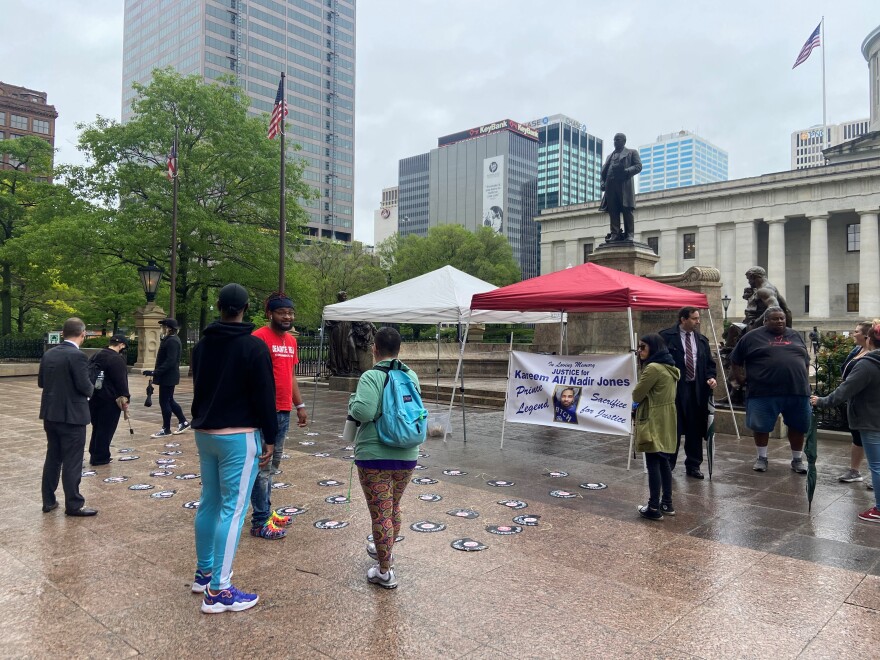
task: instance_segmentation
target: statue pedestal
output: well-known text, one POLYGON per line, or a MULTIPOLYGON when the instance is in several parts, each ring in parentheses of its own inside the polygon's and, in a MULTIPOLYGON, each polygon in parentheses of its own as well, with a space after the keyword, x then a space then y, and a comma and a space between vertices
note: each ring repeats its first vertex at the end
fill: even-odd
POLYGON ((152 370, 155 366, 156 359, 160 342, 161 327, 158 322, 167 317, 165 311, 152 302, 148 302, 145 306, 137 309, 134 314, 135 318, 136 334, 138 341, 138 356, 133 368, 137 370, 152 370))
POLYGON ((331 375, 329 379, 329 390, 334 391, 338 391, 352 393, 356 391, 359 380, 359 376, 339 376, 331 375))

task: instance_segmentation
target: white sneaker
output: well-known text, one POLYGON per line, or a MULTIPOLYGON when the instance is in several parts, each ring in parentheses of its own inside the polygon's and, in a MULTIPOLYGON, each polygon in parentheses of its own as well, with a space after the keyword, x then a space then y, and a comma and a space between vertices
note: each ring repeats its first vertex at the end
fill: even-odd
POLYGON ((850 468, 843 474, 838 477, 838 481, 847 483, 856 482, 862 482, 864 479, 860 472, 857 470, 850 468))
POLYGON ((186 421, 180 423, 175 431, 171 433, 175 435, 182 433, 190 428, 190 422, 186 421))
POLYGON ((152 438, 162 438, 169 437, 173 434, 172 433, 164 430, 165 429, 159 429, 161 430, 155 433, 150 436, 152 438))
POLYGON ((379 585, 387 589, 395 589, 398 585, 393 569, 389 569, 388 573, 383 575, 378 564, 367 570, 367 578, 370 583, 379 585))

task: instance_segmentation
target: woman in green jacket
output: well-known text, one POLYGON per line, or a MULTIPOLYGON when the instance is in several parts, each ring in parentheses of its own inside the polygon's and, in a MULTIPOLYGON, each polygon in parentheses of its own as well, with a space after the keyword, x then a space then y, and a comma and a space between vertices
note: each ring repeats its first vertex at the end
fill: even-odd
MULTIPOLYGON (((356 390, 349 399, 348 414, 360 423, 355 443, 355 463, 372 520, 373 542, 368 544, 367 552, 380 563, 368 569, 367 578, 369 582, 392 590, 398 585, 393 569, 392 547, 400 531, 402 519, 400 501, 417 463, 419 447, 399 448, 384 444, 379 438, 374 421, 379 417, 386 373, 375 368, 362 373, 356 390)), ((377 332, 372 349, 376 367, 390 368, 393 362, 408 375, 420 392, 416 373, 397 360, 401 341, 398 331, 385 326, 377 332)))
POLYGON ((677 416, 675 403, 677 383, 680 375, 662 337, 657 334, 649 334, 642 337, 638 345, 638 355, 642 364, 642 369, 638 383, 633 392, 633 400, 640 405, 636 414, 646 414, 648 421, 646 431, 648 437, 652 439, 652 446, 644 452, 649 479, 649 502, 637 508, 642 517, 654 520, 661 520, 664 514, 675 515, 672 499, 672 480, 670 462, 676 452, 677 438, 677 416))

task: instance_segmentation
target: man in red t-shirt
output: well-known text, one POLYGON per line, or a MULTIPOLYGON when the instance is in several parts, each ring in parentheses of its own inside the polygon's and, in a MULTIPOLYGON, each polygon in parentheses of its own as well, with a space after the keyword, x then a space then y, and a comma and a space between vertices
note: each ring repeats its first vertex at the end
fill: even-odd
POLYGON ((301 396, 294 369, 298 362, 297 341, 289 332, 293 327, 294 307, 292 300, 282 293, 274 293, 265 301, 265 311, 269 324, 253 332, 253 336, 257 337, 267 344, 271 357, 275 384, 278 430, 271 466, 261 469, 256 479, 251 498, 253 509, 251 536, 272 540, 284 538, 286 534, 284 527, 290 523, 290 517, 280 515, 272 510, 270 494, 273 472, 279 469, 284 442, 289 427, 291 410, 296 410, 298 427, 307 426, 307 412, 301 396))

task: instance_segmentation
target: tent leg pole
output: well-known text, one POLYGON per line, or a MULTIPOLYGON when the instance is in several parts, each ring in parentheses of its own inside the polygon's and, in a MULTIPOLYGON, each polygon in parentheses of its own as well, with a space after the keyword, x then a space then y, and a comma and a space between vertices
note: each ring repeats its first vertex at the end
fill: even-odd
POLYGON ((502 416, 501 440, 499 449, 503 450, 504 439, 506 423, 506 414, 509 392, 510 369, 512 358, 513 336, 513 331, 510 335, 510 340, 508 358, 507 385, 505 389, 505 398, 502 416))
POLYGON ((322 313, 320 330, 319 349, 317 357, 318 366, 314 379, 314 381, 312 408, 310 420, 314 423, 315 415, 315 410, 317 393, 318 379, 322 371, 322 366, 321 359, 323 351, 324 325, 324 318, 322 313))
MULTIPOLYGON (((638 360, 636 352, 636 338, 631 307, 627 307, 627 312, 630 346, 630 353, 632 356, 633 383, 637 382, 638 378, 638 360)), ((627 470, 630 470, 634 441, 634 426, 631 413, 631 420, 630 440, 627 461, 627 470)))
MULTIPOLYGON (((730 400, 730 393, 728 390, 727 402, 732 418, 738 440, 741 440, 741 435, 739 430, 735 412, 732 404, 730 400)), ((717 334, 714 324, 714 321, 710 309, 707 309, 707 313, 709 317, 715 347, 717 352, 718 343, 717 334)), ((728 382, 722 359, 718 351, 718 364, 720 368, 725 385, 727 387, 728 382)))
POLYGON ((559 354, 562 355, 563 353, 563 343, 564 339, 565 329, 564 314, 560 321, 560 325, 559 348, 559 354))
POLYGON ((437 323, 436 329, 437 349, 436 381, 435 388, 435 403, 439 403, 439 395, 440 365, 440 323, 437 323))
MULTIPOLYGON (((465 326, 464 340, 461 344, 459 357, 454 380, 452 387, 448 411, 448 415, 451 423, 451 414, 454 403, 455 397, 460 375, 461 375, 463 367, 463 359, 469 327, 469 316, 465 326)), ((448 435, 448 431, 449 425, 444 430, 443 439, 445 443, 448 435)))

